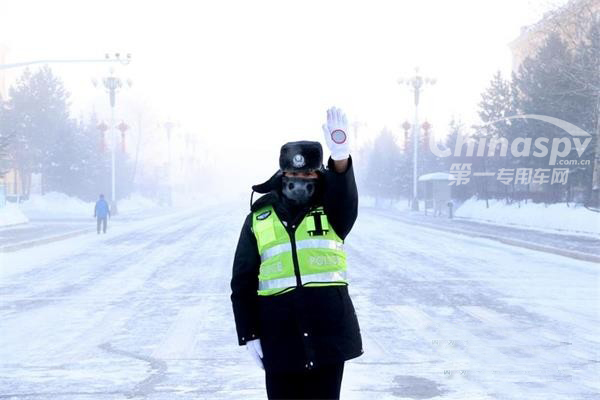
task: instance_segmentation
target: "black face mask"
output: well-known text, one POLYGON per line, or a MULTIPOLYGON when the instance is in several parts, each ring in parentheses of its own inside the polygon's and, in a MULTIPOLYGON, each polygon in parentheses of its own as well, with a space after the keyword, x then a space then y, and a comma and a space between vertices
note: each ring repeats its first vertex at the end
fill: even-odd
POLYGON ((295 205, 306 205, 313 198, 317 190, 318 178, 312 178, 308 179, 283 176, 282 179, 282 194, 286 197, 295 205))

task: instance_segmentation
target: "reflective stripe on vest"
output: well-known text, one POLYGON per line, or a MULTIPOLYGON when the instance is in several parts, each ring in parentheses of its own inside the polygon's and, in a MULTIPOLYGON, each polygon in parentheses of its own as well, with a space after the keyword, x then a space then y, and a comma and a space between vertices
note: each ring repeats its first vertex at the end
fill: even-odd
MULTIPOLYGON (((343 244, 333 240, 315 239, 305 239, 307 240, 296 241, 296 249, 319 248, 328 248, 338 250, 343 250, 343 244)), ((291 252, 291 244, 286 243, 284 244, 277 245, 266 250, 261 254, 261 261, 269 260, 268 259, 280 254, 284 252, 291 252)))
MULTIPOLYGON (((328 272, 305 275, 301 276, 304 283, 317 282, 334 282, 346 280, 346 271, 339 271, 335 272, 328 272)), ((259 289, 261 290, 292 287, 296 286, 296 278, 295 277, 282 278, 259 282, 259 289)))
MULTIPOLYGON (((322 286, 346 284, 346 255, 343 249, 343 241, 331 227, 322 207, 317 207, 310 210, 298 225, 294 233, 295 245, 301 285, 322 286)), ((253 212, 252 229, 256 239, 261 262, 258 278, 259 282, 258 295, 272 295, 295 288, 297 283, 294 267, 291 238, 282 222, 274 211, 273 207, 269 205, 253 212)))

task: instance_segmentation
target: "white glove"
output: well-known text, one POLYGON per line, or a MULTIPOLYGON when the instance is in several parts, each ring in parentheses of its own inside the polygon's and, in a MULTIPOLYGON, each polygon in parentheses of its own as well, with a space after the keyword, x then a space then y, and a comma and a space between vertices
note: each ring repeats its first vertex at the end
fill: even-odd
POLYGON ((260 368, 264 369, 263 363, 262 361, 263 353, 260 341, 260 339, 255 339, 246 342, 246 347, 252 357, 258 365, 260 368))
POLYGON ((343 160, 349 158, 350 150, 349 141, 350 137, 348 133, 348 123, 345 115, 342 110, 334 107, 327 110, 327 123, 322 125, 327 145, 330 150, 332 160, 343 160))

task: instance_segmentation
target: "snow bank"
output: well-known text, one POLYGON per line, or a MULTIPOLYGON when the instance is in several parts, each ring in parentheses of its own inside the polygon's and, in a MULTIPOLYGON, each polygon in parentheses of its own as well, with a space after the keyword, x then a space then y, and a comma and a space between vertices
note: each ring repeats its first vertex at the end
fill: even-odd
POLYGON ((456 217, 505 225, 514 225, 539 229, 546 229, 576 233, 593 234, 600 235, 600 214, 579 206, 568 206, 564 203, 549 205, 521 202, 520 206, 516 203, 508 205, 501 200, 489 200, 490 207, 486 208, 485 200, 478 200, 471 198, 461 205, 455 212, 456 217))
POLYGON ((41 217, 45 218, 52 217, 66 217, 70 218, 75 217, 92 217, 94 212, 94 207, 95 203, 90 202, 86 202, 77 198, 69 196, 65 194, 57 192, 50 192, 43 195, 33 195, 21 205, 21 209, 29 218, 36 217, 41 217))
POLYGON ((139 194, 133 194, 125 199, 120 200, 118 203, 118 209, 119 213, 127 213, 147 210, 155 208, 160 206, 156 202, 143 196, 139 194))
MULTIPOLYGON (((27 217, 32 218, 89 218, 93 217, 94 213, 95 202, 86 202, 78 198, 69 196, 65 194, 56 192, 50 192, 43 195, 33 195, 21 205, 21 209, 27 217)), ((125 199, 119 200, 118 205, 119 214, 124 214, 142 211, 154 208, 159 206, 155 202, 138 194, 134 194, 125 199)))
POLYGON ((0 226, 7 226, 19 224, 28 222, 28 218, 26 216, 20 209, 18 205, 11 203, 7 203, 4 207, 0 207, 0 226))
POLYGON ((376 198, 371 196, 367 196, 359 195, 359 207, 371 207, 390 210, 389 209, 400 211, 410 210, 410 206, 407 199, 398 199, 376 198))

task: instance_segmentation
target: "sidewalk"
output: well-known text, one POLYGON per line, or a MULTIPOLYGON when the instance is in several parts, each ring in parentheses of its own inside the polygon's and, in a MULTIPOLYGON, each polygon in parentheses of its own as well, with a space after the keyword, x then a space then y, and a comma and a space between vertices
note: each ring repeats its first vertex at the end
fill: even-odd
POLYGON ((490 239, 502 242, 507 244, 546 252, 586 261, 600 262, 600 237, 588 236, 564 233, 553 233, 546 230, 539 230, 491 224, 445 217, 438 217, 410 211, 384 210, 368 207, 363 208, 374 213, 396 219, 409 224, 413 224, 444 231, 470 236, 490 239))
POLYGON ((20 249, 67 238, 86 233, 95 231, 95 221, 87 222, 76 222, 71 219, 66 221, 33 221, 26 224, 10 227, 0 229, 0 252, 6 252, 15 251, 20 249))

